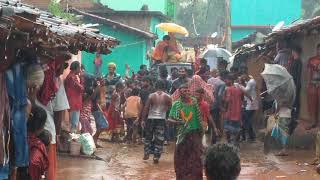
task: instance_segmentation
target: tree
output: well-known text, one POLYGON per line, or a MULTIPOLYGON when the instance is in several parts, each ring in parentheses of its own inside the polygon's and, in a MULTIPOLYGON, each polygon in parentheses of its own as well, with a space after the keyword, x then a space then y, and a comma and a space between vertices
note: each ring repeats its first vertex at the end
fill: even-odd
POLYGON ((302 17, 305 19, 311 18, 317 16, 319 16, 320 14, 320 0, 302 0, 302 17))
POLYGON ((186 27, 190 32, 190 36, 195 36, 199 35, 204 36, 210 35, 214 32, 218 32, 219 35, 222 35, 225 24, 225 2, 221 0, 177 0, 177 23, 178 23, 186 27))

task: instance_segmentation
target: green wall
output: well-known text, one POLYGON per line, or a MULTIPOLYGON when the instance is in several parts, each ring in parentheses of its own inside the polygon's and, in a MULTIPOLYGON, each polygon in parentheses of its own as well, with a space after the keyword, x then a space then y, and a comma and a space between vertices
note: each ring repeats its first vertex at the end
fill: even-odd
MULTIPOLYGON (((260 26, 269 26, 276 25, 279 21, 284 21, 286 25, 287 25, 300 18, 302 10, 302 0, 231 0, 231 22, 232 26, 238 26, 243 25, 245 26, 250 25, 255 26, 253 25, 260 26)), ((236 29, 232 31, 233 41, 243 38, 256 30, 248 29, 236 29)))
MULTIPOLYGON (((121 41, 121 44, 117 47, 113 49, 111 54, 107 55, 103 55, 103 61, 102 70, 103 74, 107 74, 107 64, 114 61, 117 65, 117 72, 122 75, 126 74, 125 73, 125 64, 129 64, 129 65, 136 73, 139 69, 139 66, 144 63, 145 65, 147 62, 146 56, 147 48, 147 41, 145 38, 141 37, 134 33, 123 30, 117 29, 113 29, 112 27, 105 25, 99 27, 101 33, 105 34, 116 38, 121 41)), ((82 52, 82 62, 85 66, 87 71, 94 74, 94 67, 93 60, 96 55, 86 52, 82 52)))

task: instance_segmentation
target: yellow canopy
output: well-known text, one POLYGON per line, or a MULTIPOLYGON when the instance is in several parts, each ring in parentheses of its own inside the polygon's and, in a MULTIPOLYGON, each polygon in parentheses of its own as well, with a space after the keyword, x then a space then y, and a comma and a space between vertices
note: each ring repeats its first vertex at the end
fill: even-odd
POLYGON ((189 34, 188 30, 184 27, 176 24, 174 23, 161 23, 157 25, 156 24, 156 28, 158 28, 164 31, 169 32, 182 34, 186 36, 190 35, 189 34))

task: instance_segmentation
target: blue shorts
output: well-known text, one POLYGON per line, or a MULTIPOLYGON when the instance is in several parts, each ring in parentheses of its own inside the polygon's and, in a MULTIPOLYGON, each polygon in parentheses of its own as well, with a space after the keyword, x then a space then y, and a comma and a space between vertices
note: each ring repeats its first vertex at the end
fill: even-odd
POLYGON ((95 111, 94 113, 93 111, 94 120, 95 118, 96 127, 98 130, 101 129, 107 129, 109 126, 108 122, 106 118, 102 112, 100 111, 95 111))

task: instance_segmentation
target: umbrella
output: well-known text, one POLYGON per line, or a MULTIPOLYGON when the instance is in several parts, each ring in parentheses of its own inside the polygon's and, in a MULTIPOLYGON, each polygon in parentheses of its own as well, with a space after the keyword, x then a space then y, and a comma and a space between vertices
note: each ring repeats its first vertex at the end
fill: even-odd
POLYGON ((227 50, 222 48, 219 48, 213 45, 208 45, 206 49, 200 56, 200 58, 204 58, 208 61, 208 65, 209 65, 211 69, 216 69, 218 65, 218 58, 221 57, 226 61, 229 63, 230 62, 229 58, 233 55, 227 50))
POLYGON ((292 76, 289 73, 284 67, 277 64, 265 64, 265 68, 263 72, 261 74, 265 82, 267 87, 267 91, 273 98, 277 100, 277 102, 280 106, 284 105, 285 106, 291 107, 294 102, 296 93, 295 86, 292 76))
POLYGON ((174 23, 161 23, 157 25, 156 24, 156 28, 158 28, 162 30, 163 31, 169 32, 182 34, 183 35, 188 36, 189 34, 188 30, 184 27, 176 24, 174 23))

